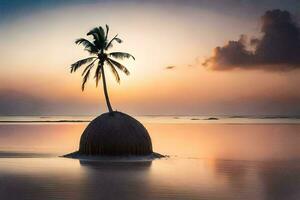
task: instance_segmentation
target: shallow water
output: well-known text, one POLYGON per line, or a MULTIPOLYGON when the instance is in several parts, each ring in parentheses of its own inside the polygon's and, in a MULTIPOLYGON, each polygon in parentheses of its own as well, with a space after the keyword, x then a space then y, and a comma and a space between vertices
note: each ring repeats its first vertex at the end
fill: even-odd
POLYGON ((143 118, 142 120, 150 133, 155 151, 164 154, 170 155, 170 158, 146 162, 82 162, 57 156, 71 152, 77 149, 80 136, 87 123, 0 123, 0 199, 40 199, 150 199, 206 199, 213 200, 217 199, 270 200, 295 200, 300 198, 300 124, 294 122, 273 121, 269 123, 233 120, 229 123, 219 122, 194 122, 198 120, 177 121, 166 117, 162 120, 143 118))

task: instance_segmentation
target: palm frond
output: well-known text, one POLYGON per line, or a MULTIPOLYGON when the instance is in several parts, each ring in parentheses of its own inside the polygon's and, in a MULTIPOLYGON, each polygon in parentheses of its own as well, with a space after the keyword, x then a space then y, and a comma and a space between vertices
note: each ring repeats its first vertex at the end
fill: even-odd
POLYGON ((76 71, 77 69, 83 65, 93 61, 95 59, 97 59, 97 57, 90 57, 83 59, 76 62, 71 65, 71 73, 76 71))
POLYGON ((119 69, 125 73, 127 75, 131 74, 130 73, 128 69, 123 65, 116 61, 112 59, 108 58, 109 61, 119 69))
POLYGON ((117 41, 118 43, 122 43, 122 40, 116 36, 118 36, 118 34, 113 38, 112 38, 108 44, 107 44, 105 48, 106 50, 113 46, 113 41, 117 41))
POLYGON ((106 41, 108 37, 109 27, 106 23, 106 32, 105 39, 106 41))
POLYGON ((94 77, 96 80, 96 88, 98 85, 98 83, 101 78, 102 67, 99 63, 98 66, 95 71, 95 76, 94 77))
MULTIPOLYGON (((87 33, 88 39, 80 38, 75 41, 75 43, 84 47, 84 49, 90 53, 95 55, 84 59, 80 60, 76 62, 71 65, 71 73, 76 72, 80 67, 84 68, 82 72, 82 83, 81 87, 83 92, 87 82, 90 77, 91 73, 94 73, 94 77, 96 81, 96 87, 97 87, 100 79, 104 77, 101 76, 104 75, 104 63, 108 65, 110 68, 117 82, 120 83, 120 79, 119 70, 123 71, 126 75, 130 74, 129 70, 122 64, 117 61, 117 59, 127 59, 131 58, 135 60, 134 56, 128 53, 124 52, 114 52, 108 53, 105 51, 112 47, 116 43, 122 43, 123 41, 116 35, 112 38, 110 40, 108 39, 110 30, 108 25, 106 23, 105 27, 96 27, 91 30, 87 33), (95 72, 91 72, 95 69, 95 72)), ((104 89, 106 93, 106 84, 104 84, 104 89)), ((109 108, 110 112, 113 109, 109 108)))
POLYGON ((87 33, 88 37, 90 35, 92 35, 94 39, 95 46, 99 47, 99 49, 103 49, 105 46, 105 34, 104 29, 100 26, 98 27, 96 27, 92 29, 92 30, 87 33))
POLYGON ((113 73, 115 78, 118 83, 120 83, 120 78, 118 73, 113 64, 108 60, 107 63, 110 67, 112 72, 113 73))
POLYGON ((84 38, 80 38, 75 41, 75 43, 79 45, 82 44, 88 52, 92 54, 96 54, 99 50, 93 43, 88 40, 84 38))
POLYGON ((94 48, 96 48, 96 47, 93 43, 88 40, 84 38, 78 38, 80 39, 76 39, 75 43, 79 45, 81 44, 85 47, 90 47, 90 46, 94 48))
POLYGON ((91 67, 86 73, 84 76, 82 84, 82 91, 84 91, 85 87, 85 85, 87 81, 89 78, 90 73, 91 71, 91 67))
POLYGON ((100 26, 99 27, 99 33, 102 38, 105 39, 105 33, 104 29, 100 26))
POLYGON ((99 37, 98 31, 98 27, 96 27, 94 28, 87 33, 87 36, 92 35, 95 41, 98 41, 100 36, 99 37))
POLYGON ((135 57, 128 53, 122 52, 111 52, 113 53, 109 53, 108 55, 113 57, 117 59, 132 58, 135 60, 135 57))
POLYGON ((87 66, 86 67, 82 73, 82 77, 87 71, 87 70, 92 69, 94 65, 94 62, 93 62, 87 66))

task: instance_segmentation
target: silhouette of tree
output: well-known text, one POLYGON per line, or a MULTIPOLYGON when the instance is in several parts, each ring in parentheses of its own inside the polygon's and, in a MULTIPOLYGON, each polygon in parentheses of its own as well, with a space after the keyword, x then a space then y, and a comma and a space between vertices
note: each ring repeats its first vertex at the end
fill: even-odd
POLYGON ((105 96, 107 106, 110 113, 114 112, 113 111, 109 98, 107 88, 105 75, 104 66, 106 66, 110 68, 117 82, 120 83, 120 78, 117 69, 123 71, 127 75, 131 74, 126 67, 112 58, 119 59, 131 58, 135 59, 131 54, 123 52, 108 52, 109 49, 113 47, 113 42, 122 43, 122 40, 116 34, 112 39, 108 40, 109 27, 110 26, 106 25, 106 31, 101 26, 93 28, 92 30, 87 33, 87 36, 92 36, 94 41, 89 41, 88 39, 82 38, 76 39, 75 43, 79 45, 83 45, 85 49, 83 49, 87 51, 93 56, 77 61, 71 65, 71 73, 76 72, 81 66, 85 66, 85 67, 82 73, 83 78, 82 87, 83 92, 86 83, 90 76, 92 69, 95 68, 94 77, 96 81, 96 88, 98 85, 98 83, 102 76, 104 94, 105 96))

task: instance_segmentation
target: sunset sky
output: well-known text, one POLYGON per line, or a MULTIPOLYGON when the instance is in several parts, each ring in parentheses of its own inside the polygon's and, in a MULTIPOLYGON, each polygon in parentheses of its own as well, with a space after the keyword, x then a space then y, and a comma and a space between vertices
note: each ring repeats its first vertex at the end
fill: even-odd
POLYGON ((118 33, 125 42, 114 46, 114 50, 129 52, 135 56, 137 60, 119 61, 126 64, 131 73, 129 77, 121 73, 121 84, 116 83, 111 73, 107 73, 110 98, 114 109, 134 114, 187 114, 192 115, 199 114, 208 115, 213 114, 244 115, 300 115, 300 1, 294 0, 237 0, 211 1, 207 0, 181 1, 172 0, 142 1, 123 0, 118 1, 92 0, 88 1, 78 0, 64 2, 56 0, 32 0, 28 1, 16 0, 0 0, 0 115, 70 115, 77 114, 84 115, 95 114, 106 111, 102 87, 95 88, 95 81, 91 78, 85 91, 81 91, 81 73, 70 74, 70 64, 89 55, 73 42, 78 38, 85 37, 87 32, 94 27, 109 25, 111 37, 118 33))

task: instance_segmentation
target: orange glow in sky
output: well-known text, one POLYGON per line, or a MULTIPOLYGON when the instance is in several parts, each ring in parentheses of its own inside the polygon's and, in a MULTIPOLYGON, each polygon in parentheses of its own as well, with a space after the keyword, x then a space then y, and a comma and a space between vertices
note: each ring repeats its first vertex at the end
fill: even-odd
MULTIPOLYGON (((80 108, 78 113, 83 114, 97 113, 100 107, 103 112, 105 105, 102 88, 95 88, 94 80, 90 80, 84 93, 80 92, 81 80, 80 73, 70 74, 70 64, 80 59, 89 56, 82 49, 74 44, 75 39, 85 36, 86 32, 95 26, 109 24, 111 28, 111 37, 118 32, 124 43, 114 46, 114 50, 128 52, 136 56, 136 61, 129 61, 123 62, 131 72, 131 76, 121 75, 121 82, 119 86, 113 79, 112 73, 108 75, 108 84, 111 100, 115 109, 122 110, 137 114, 205 114, 212 113, 216 114, 237 113, 290 113, 291 109, 288 105, 295 105, 299 108, 300 93, 297 87, 300 83, 299 72, 276 73, 260 71, 226 71, 218 72, 205 69, 201 64, 205 58, 211 55, 213 48, 233 38, 238 38, 241 33, 259 33, 257 20, 259 15, 247 18, 238 18, 209 10, 188 6, 157 6, 153 4, 144 5, 99 3, 93 4, 72 6, 37 12, 3 25, 0 30, 0 43, 1 91, 15 91, 56 104, 80 108), (166 69, 167 66, 176 66, 172 69, 166 69), (112 9, 115 14, 111 14, 112 9)), ((62 111, 48 108, 56 114, 62 111)))

